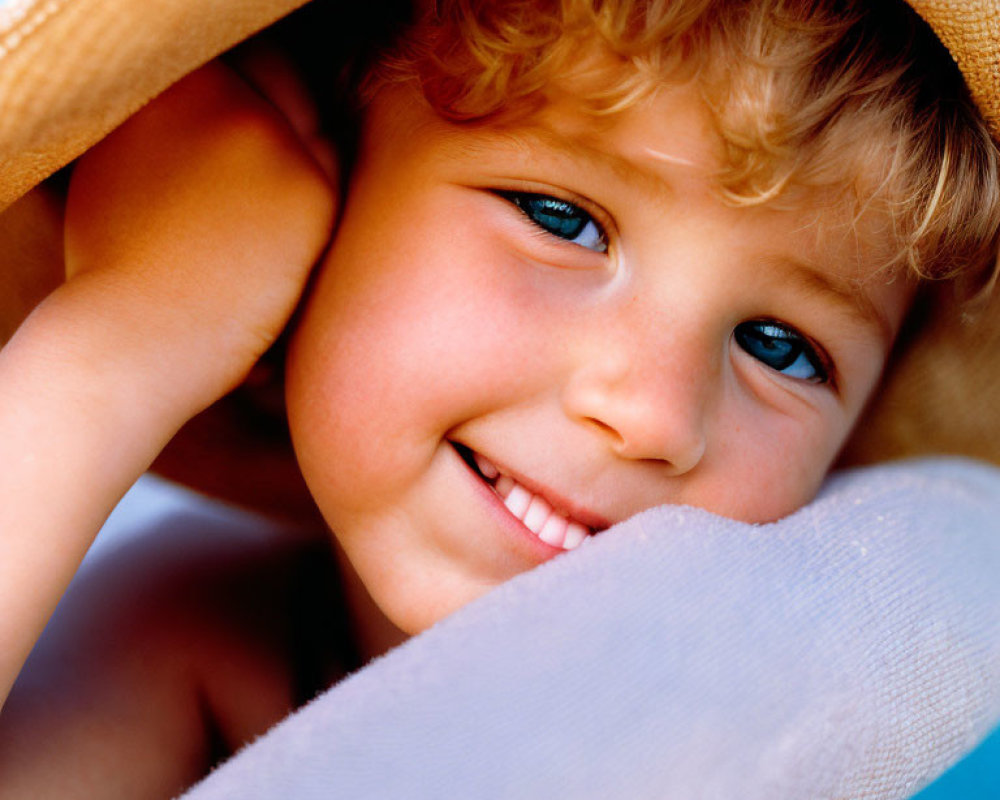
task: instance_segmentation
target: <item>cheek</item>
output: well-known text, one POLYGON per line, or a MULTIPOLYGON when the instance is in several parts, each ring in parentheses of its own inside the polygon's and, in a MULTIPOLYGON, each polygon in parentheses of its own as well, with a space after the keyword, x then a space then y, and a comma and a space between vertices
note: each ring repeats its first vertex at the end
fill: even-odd
POLYGON ((748 522, 769 522, 784 517, 811 501, 826 475, 843 441, 842 425, 835 418, 817 414, 789 417, 766 411, 746 414, 741 422, 729 426, 722 437, 719 453, 711 471, 711 483, 706 483, 697 504, 721 514, 748 522))
POLYGON ((416 379, 413 338, 404 337, 399 315, 393 313, 393 302, 385 302, 379 309, 342 303, 334 287, 321 281, 293 340, 288 362, 286 384, 289 424, 302 471, 321 506, 324 494, 339 499, 353 495, 362 502, 364 493, 375 491, 412 462, 413 437, 400 439, 399 430, 417 433, 413 423, 415 396, 421 385, 416 379))
POLYGON ((519 304, 491 280, 490 255, 480 243, 452 240, 449 248, 426 251, 407 249, 407 242, 383 249, 394 257, 379 260, 370 247, 362 254, 341 246, 325 265, 293 341, 288 364, 287 387, 290 424, 302 471, 314 492, 348 498, 395 491, 423 469, 448 431, 471 418, 504 405, 518 392, 525 375, 528 325, 519 304))

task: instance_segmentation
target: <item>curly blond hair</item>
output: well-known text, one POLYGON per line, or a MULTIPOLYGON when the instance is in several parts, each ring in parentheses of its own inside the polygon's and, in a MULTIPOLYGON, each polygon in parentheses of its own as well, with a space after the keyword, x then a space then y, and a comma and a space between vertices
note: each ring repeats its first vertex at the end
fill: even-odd
POLYGON ((995 272, 1000 226, 1000 184, 997 146, 973 104, 957 68, 934 34, 902 0, 427 0, 414 21, 378 59, 365 85, 369 94, 387 82, 416 81, 437 113, 454 122, 484 121, 517 110, 528 113, 544 102, 546 86, 578 65, 582 52, 595 47, 615 61, 614 79, 595 86, 581 100, 593 114, 613 114, 635 104, 665 82, 696 81, 711 113, 727 154, 718 175, 718 189, 727 202, 740 205, 796 202, 796 192, 822 190, 825 197, 850 197, 856 220, 874 210, 888 242, 885 267, 904 267, 923 279, 973 275, 980 286, 995 272))

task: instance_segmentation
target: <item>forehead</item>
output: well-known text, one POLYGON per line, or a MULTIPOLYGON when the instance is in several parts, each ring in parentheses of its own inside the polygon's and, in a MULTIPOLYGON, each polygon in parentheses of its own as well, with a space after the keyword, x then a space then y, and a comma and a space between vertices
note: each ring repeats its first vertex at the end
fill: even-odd
POLYGON ((707 106, 692 83, 664 84, 634 104, 616 112, 600 113, 590 111, 585 103, 563 86, 554 88, 545 104, 520 122, 522 132, 549 138, 551 143, 582 155, 606 153, 625 160, 642 169, 656 171, 659 164, 680 166, 705 179, 713 175, 724 156, 722 141, 714 129, 707 106))

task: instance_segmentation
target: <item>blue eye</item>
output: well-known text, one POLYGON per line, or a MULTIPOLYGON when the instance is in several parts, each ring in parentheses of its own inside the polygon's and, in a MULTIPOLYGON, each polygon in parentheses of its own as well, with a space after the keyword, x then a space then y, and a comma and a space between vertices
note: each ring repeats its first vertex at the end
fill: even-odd
POLYGON ((570 202, 547 195, 508 191, 498 191, 497 193, 518 207, 530 221, 547 232, 565 240, 594 251, 603 253, 607 251, 607 238, 605 233, 590 215, 580 207, 570 202))
POLYGON ((734 331, 734 338, 741 348, 750 355, 771 368, 789 377, 813 383, 826 383, 829 379, 828 372, 815 348, 800 334, 793 329, 780 323, 766 320, 755 320, 738 324, 734 331))

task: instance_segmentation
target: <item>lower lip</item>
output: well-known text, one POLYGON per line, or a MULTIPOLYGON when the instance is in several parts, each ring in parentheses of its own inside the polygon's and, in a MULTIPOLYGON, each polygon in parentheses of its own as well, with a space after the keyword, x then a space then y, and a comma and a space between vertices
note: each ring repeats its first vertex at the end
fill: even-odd
POLYGON ((550 545, 539 538, 509 511, 498 494, 463 460, 456 450, 455 456, 464 470, 475 484, 476 491, 484 498, 490 513, 497 521, 499 527, 508 534, 517 552, 536 564, 542 563, 566 551, 561 548, 550 545))

